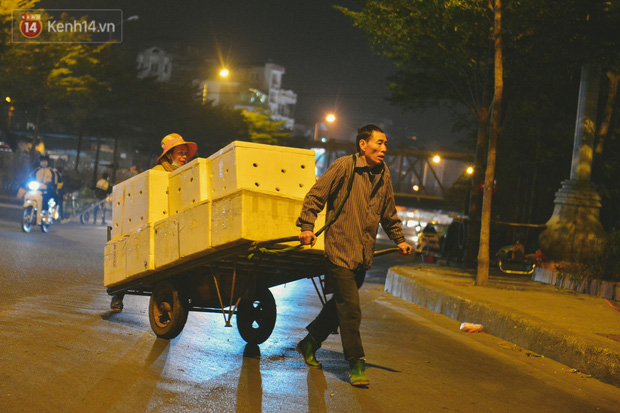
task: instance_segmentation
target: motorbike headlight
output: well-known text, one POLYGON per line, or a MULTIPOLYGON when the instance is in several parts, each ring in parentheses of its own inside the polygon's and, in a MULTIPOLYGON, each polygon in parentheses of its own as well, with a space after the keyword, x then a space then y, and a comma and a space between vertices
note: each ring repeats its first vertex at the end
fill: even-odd
POLYGON ((38 181, 31 181, 28 183, 28 187, 29 189, 34 191, 39 189, 40 185, 38 181))

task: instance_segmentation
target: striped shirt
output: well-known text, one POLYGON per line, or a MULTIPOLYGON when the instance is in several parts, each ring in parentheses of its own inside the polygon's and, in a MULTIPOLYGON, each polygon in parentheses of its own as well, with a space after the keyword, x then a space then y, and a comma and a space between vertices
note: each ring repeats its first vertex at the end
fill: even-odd
MULTIPOLYGON (((336 221, 325 232, 325 255, 333 264, 353 270, 361 268, 369 269, 373 260, 377 231, 380 222, 388 237, 398 244, 405 241, 401 220, 397 217, 390 173, 384 162, 371 170, 364 157, 356 153, 353 185, 349 197, 336 221)), ((352 156, 338 158, 317 181, 305 197, 302 210, 296 224, 303 231, 315 231, 314 224, 318 214, 326 207, 327 214, 326 221, 330 218, 346 193, 348 180, 352 165, 352 156)))

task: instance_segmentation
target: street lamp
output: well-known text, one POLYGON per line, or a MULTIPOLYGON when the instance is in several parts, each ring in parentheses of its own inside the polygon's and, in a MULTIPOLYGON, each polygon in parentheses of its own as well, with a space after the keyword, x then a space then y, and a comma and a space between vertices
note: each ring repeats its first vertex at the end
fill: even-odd
MULTIPOLYGON (((139 16, 137 15, 132 15, 126 19, 122 20, 116 24, 122 25, 121 26, 121 37, 120 41, 122 42, 122 26, 124 22, 139 20, 139 16)), ((115 32, 115 28, 114 31, 109 31, 109 37, 108 41, 112 42, 113 40, 118 43, 118 39, 113 39, 112 36, 115 32)), ((114 25, 114 29, 115 27, 117 25, 114 25)))
MULTIPOLYGON (((315 142, 318 141, 318 134, 319 126, 321 123, 322 122, 317 122, 315 123, 314 132, 314 140, 315 142)), ((325 117, 325 121, 330 122, 328 123, 333 123, 336 119, 335 115, 330 113, 325 117)))

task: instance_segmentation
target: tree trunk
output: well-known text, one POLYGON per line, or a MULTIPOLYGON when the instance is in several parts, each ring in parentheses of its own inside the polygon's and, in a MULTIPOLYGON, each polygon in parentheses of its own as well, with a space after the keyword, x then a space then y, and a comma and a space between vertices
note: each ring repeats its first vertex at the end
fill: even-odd
POLYGON ((98 166, 100 153, 101 143, 101 138, 97 138, 97 142, 95 158, 93 170, 92 187, 95 187, 97 181, 98 175, 98 166))
POLYGON ((77 179, 78 175, 78 171, 80 156, 83 137, 83 128, 80 127, 78 133, 77 145, 76 154, 75 165, 74 170, 74 174, 77 179))
POLYGON ((487 108, 483 107, 478 114, 478 132, 476 150, 474 165, 474 172, 471 179, 470 199, 468 217, 469 215, 469 230, 467 234, 467 267, 472 268, 475 266, 476 247, 478 244, 478 237, 480 229, 480 221, 479 217, 480 211, 480 186, 484 180, 482 173, 484 169, 484 161, 485 149, 487 142, 487 133, 489 121, 489 113, 487 108))
POLYGON ((484 286, 488 284, 489 266, 489 252, 491 207, 492 195, 494 183, 497 141, 500 130, 500 110, 502 101, 503 85, 503 66, 501 26, 501 0, 494 0, 494 28, 495 50, 495 90, 492 117, 491 130, 487 162, 482 209, 480 239, 480 244, 478 256, 478 265, 475 284, 479 286, 484 286))
POLYGON ((607 75, 609 79, 608 99, 607 100, 603 119, 600 127, 598 133, 597 141, 595 149, 595 155, 598 156, 602 155, 605 141, 608 132, 611 119, 619 82, 620 78, 620 74, 616 73, 608 72, 607 75))
POLYGON ((113 185, 116 181, 116 176, 118 167, 119 151, 119 137, 115 135, 114 142, 114 147, 112 164, 112 168, 111 181, 113 185))

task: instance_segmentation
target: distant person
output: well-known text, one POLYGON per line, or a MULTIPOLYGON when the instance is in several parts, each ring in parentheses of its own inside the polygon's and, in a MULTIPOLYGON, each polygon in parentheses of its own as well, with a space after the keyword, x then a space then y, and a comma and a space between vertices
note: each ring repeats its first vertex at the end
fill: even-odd
MULTIPOLYGON (((197 153, 197 144, 193 142, 186 142, 179 134, 173 133, 164 137, 161 142, 162 149, 162 153, 157 160, 157 165, 151 169, 155 170, 171 172, 184 165, 197 153)), ((123 308, 123 302, 124 294, 117 294, 112 297, 111 308, 113 312, 121 312, 123 308)))
POLYGON ((56 169, 50 166, 50 158, 46 155, 40 156, 39 166, 31 174, 29 179, 34 179, 39 182, 41 191, 43 196, 42 203, 42 212, 48 211, 49 201, 50 199, 54 199, 59 205, 63 201, 60 199, 59 192, 63 185, 62 176, 56 169))
POLYGON ((315 358, 315 353, 334 330, 339 326, 344 356, 349 363, 350 383, 355 386, 368 386, 369 380, 365 373, 365 355, 360 335, 361 313, 358 290, 363 284, 367 270, 371 267, 379 224, 398 247, 402 255, 411 254, 412 247, 406 242, 401 222, 397 215, 390 173, 383 159, 387 150, 387 139, 385 134, 378 126, 368 125, 358 129, 357 140, 358 154, 337 159, 319 179, 306 195, 297 225, 301 230, 299 238, 302 245, 315 245, 314 225, 319 213, 326 207, 328 220, 332 217, 336 209, 347 193, 349 178, 353 179, 351 190, 339 216, 325 231, 325 255, 327 259, 326 289, 334 294, 325 304, 317 317, 306 328, 309 334, 297 344, 297 349, 302 355, 307 366, 320 369, 323 365, 315 358))
POLYGON ((99 202, 95 207, 93 214, 94 218, 92 223, 96 225, 98 212, 100 208, 102 212, 102 225, 106 225, 106 221, 105 221, 107 209, 105 200, 112 191, 112 186, 109 181, 109 174, 106 172, 104 172, 101 179, 98 180, 95 186, 95 195, 99 202))

